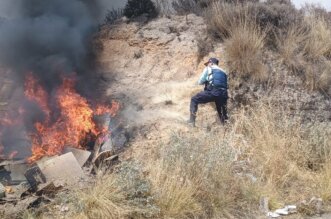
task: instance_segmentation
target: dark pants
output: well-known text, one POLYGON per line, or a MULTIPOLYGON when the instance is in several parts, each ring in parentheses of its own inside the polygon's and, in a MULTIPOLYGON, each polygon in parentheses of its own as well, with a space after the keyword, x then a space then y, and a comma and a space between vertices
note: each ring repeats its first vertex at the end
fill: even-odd
POLYGON ((225 89, 214 89, 210 90, 205 90, 197 94, 191 98, 190 111, 194 116, 198 110, 198 106, 199 104, 203 104, 211 102, 215 102, 218 115, 222 123, 223 123, 228 119, 227 110, 227 101, 228 97, 227 90, 225 89))

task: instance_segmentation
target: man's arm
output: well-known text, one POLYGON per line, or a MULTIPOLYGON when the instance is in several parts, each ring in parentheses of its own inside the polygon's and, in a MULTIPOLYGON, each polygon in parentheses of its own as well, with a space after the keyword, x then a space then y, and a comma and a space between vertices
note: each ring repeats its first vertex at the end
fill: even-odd
POLYGON ((207 79, 208 75, 208 67, 206 67, 203 71, 198 82, 199 85, 203 85, 207 82, 209 81, 207 79))

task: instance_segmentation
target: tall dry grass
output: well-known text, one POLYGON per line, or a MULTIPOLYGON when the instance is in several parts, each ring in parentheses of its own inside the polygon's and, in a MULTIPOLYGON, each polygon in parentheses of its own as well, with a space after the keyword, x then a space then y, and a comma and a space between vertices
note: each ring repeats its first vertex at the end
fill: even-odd
POLYGON ((225 42, 225 53, 227 65, 229 71, 234 73, 239 76, 246 78, 251 78, 256 81, 263 81, 267 79, 267 71, 265 66, 263 62, 263 58, 264 40, 267 33, 263 31, 251 20, 244 20, 238 24, 230 30, 230 36, 225 42))
POLYGON ((330 57, 331 53, 331 28, 327 21, 326 22, 325 18, 317 15, 312 12, 311 12, 306 16, 305 17, 305 23, 309 29, 307 40, 306 40, 304 45, 304 49, 303 49, 307 58, 314 60, 318 60, 322 57, 330 57))
POLYGON ((279 33, 277 37, 277 46, 281 60, 293 73, 301 75, 306 86, 311 90, 319 90, 326 94, 331 94, 330 88, 331 82, 330 66, 331 50, 331 27, 324 17, 316 15, 313 11, 306 9, 308 10, 302 22, 299 22, 294 25, 289 26, 287 30, 279 30, 279 33))
POLYGON ((221 1, 217 1, 212 3, 210 8, 206 12, 205 14, 208 31, 213 35, 222 39, 223 40, 230 37, 230 30, 237 25, 239 21, 247 17, 249 12, 249 9, 247 5, 243 6, 244 5, 237 5, 229 3, 225 3, 221 1))
POLYGON ((230 214, 232 212, 235 205, 239 188, 240 180, 233 177, 230 168, 230 162, 235 156, 234 150, 227 146, 231 143, 229 138, 219 140, 218 136, 210 136, 203 132, 199 132, 201 139, 194 136, 199 133, 184 135, 173 134, 172 138, 169 144, 162 147, 155 161, 148 161, 147 168, 149 172, 148 177, 153 186, 152 189, 157 204, 160 208, 162 216, 166 218, 196 218, 200 217, 207 218, 216 218, 230 214))
POLYGON ((270 209, 277 208, 289 203, 293 204, 314 197, 322 197, 324 201, 331 201, 331 175, 329 169, 331 165, 331 128, 328 123, 318 123, 307 126, 302 124, 299 118, 290 117, 290 111, 285 107, 273 106, 267 103, 260 103, 248 108, 243 108, 233 113, 233 122, 226 129, 218 128, 209 131, 203 130, 193 130, 189 132, 173 133, 169 141, 161 143, 158 148, 146 157, 146 153, 136 154, 135 162, 124 162, 115 171, 97 179, 96 183, 87 189, 79 190, 72 192, 67 202, 72 204, 72 218, 247 218, 252 218, 259 214, 259 201, 261 197, 268 197, 270 209))
POLYGON ((212 6, 206 15, 210 32, 224 40, 225 56, 229 72, 234 73, 242 78, 251 78, 257 81, 264 81, 267 77, 267 73, 265 65, 263 63, 262 55, 267 34, 267 30, 263 30, 256 22, 256 20, 253 15, 253 11, 252 4, 233 4, 217 2, 211 5, 212 6))
POLYGON ((276 107, 268 104, 259 104, 251 108, 239 110, 234 116, 235 122, 226 130, 217 130, 213 132, 197 131, 193 133, 175 134, 169 144, 163 146, 153 160, 145 160, 148 173, 148 178, 152 185, 152 193, 163 217, 168 218, 220 218, 224 217, 245 218, 242 214, 251 215, 257 211, 260 197, 264 196, 270 199, 270 208, 282 207, 286 203, 295 203, 301 200, 309 199, 314 196, 326 198, 330 198, 331 174, 327 174, 331 156, 331 128, 326 124, 314 124, 309 127, 303 126, 299 118, 291 118, 289 109, 276 107))
POLYGON ((306 63, 304 58, 304 54, 303 50, 305 41, 306 41, 308 36, 307 29, 302 25, 295 24, 290 26, 289 26, 287 31, 279 30, 279 32, 276 36, 276 43, 280 57, 281 61, 294 73, 298 73, 304 69, 306 63))

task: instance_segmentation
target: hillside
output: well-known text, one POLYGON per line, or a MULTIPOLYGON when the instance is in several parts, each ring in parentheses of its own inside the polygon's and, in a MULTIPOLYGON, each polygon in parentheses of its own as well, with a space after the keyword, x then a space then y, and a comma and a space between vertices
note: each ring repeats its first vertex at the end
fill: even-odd
MULTIPOLYGON (((133 21, 123 17, 114 22, 102 25, 94 37, 97 72, 101 72, 102 86, 94 89, 104 89, 106 100, 117 100, 121 106, 117 116, 128 140, 123 150, 119 152, 119 163, 90 177, 88 182, 75 188, 64 189, 51 202, 19 213, 24 218, 212 218, 267 218, 265 213, 290 205, 296 205, 298 213, 283 218, 330 218, 331 206, 331 98, 331 72, 328 67, 331 62, 331 43, 326 36, 331 32, 331 26, 325 14, 310 14, 312 9, 307 9, 307 15, 297 10, 289 3, 267 3, 238 4, 232 3, 207 5, 205 11, 210 12, 217 10, 225 11, 223 16, 210 17, 210 13, 200 14, 193 10, 175 14, 162 14, 150 20, 143 16, 133 21), (227 70, 229 81, 229 123, 224 126, 219 123, 214 103, 199 106, 196 127, 189 126, 186 122, 189 116, 190 97, 204 88, 196 83, 208 57, 218 57, 221 67, 227 70), (324 45, 315 45, 312 36, 324 45), (287 14, 284 22, 279 22, 279 17, 287 14), (295 13, 297 17, 293 20, 289 17, 295 13), (290 23, 298 19, 298 23, 290 23)), ((14 214, 10 211, 7 217, 11 218, 14 214)))

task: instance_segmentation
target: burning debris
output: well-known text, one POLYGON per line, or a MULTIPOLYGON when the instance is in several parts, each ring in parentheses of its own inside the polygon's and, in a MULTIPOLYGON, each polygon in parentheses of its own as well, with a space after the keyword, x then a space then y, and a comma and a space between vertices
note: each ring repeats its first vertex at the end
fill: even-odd
MULTIPOLYGON (((43 132, 39 133, 37 128, 33 136, 34 137, 39 135, 39 144, 34 146, 33 151, 37 148, 40 156, 32 156, 22 160, 7 159, 0 163, 0 203, 11 203, 16 205, 22 202, 29 202, 28 207, 35 206, 43 202, 50 200, 51 195, 64 188, 72 186, 80 182, 84 182, 88 176, 97 172, 101 168, 108 169, 118 162, 118 151, 115 146, 119 147, 124 146, 112 141, 111 122, 112 118, 110 115, 115 116, 115 109, 110 110, 102 116, 98 116, 98 123, 95 123, 92 117, 94 130, 83 129, 79 129, 82 134, 78 136, 82 139, 77 139, 73 138, 66 141, 66 136, 56 143, 47 145, 46 151, 42 140, 48 136, 43 136, 43 132), (64 145, 72 144, 76 139, 76 145, 69 147, 64 145), (108 119, 100 121, 100 117, 108 119), (88 147, 91 143, 94 147, 88 147)), ((114 106, 118 111, 118 106, 116 103, 114 106)), ((64 119, 61 124, 66 124, 64 119)), ((70 136, 70 132, 66 133, 70 136)), ((71 130, 67 127, 66 130, 71 130)), ((76 135, 71 136, 76 137, 76 135)))
POLYGON ((110 165, 114 164, 118 158, 117 153, 126 142, 126 138, 123 132, 119 130, 120 124, 115 118, 120 107, 119 103, 115 101, 106 101, 99 95, 101 88, 95 68, 94 57, 91 44, 94 31, 97 30, 101 7, 99 1, 83 0, 48 0, 26 0, 10 1, 0 2, 0 8, 9 7, 13 13, 9 15, 1 15, 6 18, 0 23, 0 77, 2 73, 2 69, 6 69, 6 84, 0 79, 0 99, 1 103, 0 130, 0 203, 13 203, 19 205, 24 199, 27 206, 35 205, 48 198, 43 196, 66 186, 79 182, 105 164, 110 165))
MULTIPOLYGON (((114 118, 119 110, 119 104, 114 100, 110 106, 100 104, 92 107, 87 100, 76 92, 74 86, 76 81, 71 78, 64 78, 62 84, 53 95, 54 98, 52 104, 56 106, 56 111, 53 111, 49 101, 49 95, 46 91, 30 73, 25 81, 24 93, 26 100, 38 106, 44 115, 41 120, 36 120, 33 128, 26 132, 26 136, 32 139, 25 142, 31 144, 31 156, 24 159, 15 161, 15 151, 2 156, 3 161, 0 164, 0 181, 4 185, 12 187, 16 185, 20 186, 24 182, 27 186, 24 192, 28 191, 33 193, 39 191, 39 185, 52 183, 56 180, 61 180, 66 185, 72 185, 84 178, 85 174, 82 168, 87 162, 95 168, 99 168, 103 162, 112 162, 117 159, 115 146, 119 144, 113 142, 114 131, 121 135, 117 130, 119 125, 114 118)), ((24 126, 24 121, 28 109, 21 105, 17 112, 13 111, 5 116, 1 121, 1 131, 17 126, 24 126)), ((22 197, 20 192, 17 197, 22 197)))

